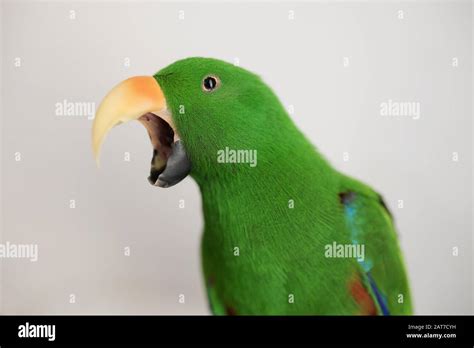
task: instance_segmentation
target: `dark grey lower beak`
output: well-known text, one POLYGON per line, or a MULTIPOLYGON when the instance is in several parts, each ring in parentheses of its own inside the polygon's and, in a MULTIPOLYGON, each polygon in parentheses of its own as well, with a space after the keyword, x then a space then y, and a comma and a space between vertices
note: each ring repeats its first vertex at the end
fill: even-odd
POLYGON ((165 169, 160 173, 155 169, 153 165, 155 158, 157 155, 155 151, 152 161, 152 166, 150 175, 148 180, 152 185, 164 188, 170 187, 176 184, 185 178, 189 173, 191 169, 191 163, 186 153, 182 140, 178 140, 171 145, 171 151, 166 163, 165 169))

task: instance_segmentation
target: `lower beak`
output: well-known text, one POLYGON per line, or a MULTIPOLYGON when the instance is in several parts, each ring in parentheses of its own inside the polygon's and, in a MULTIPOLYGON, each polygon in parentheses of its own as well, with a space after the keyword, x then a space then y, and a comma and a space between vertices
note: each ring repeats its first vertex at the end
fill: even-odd
POLYGON ((191 169, 191 165, 172 119, 171 114, 167 108, 165 97, 158 83, 153 77, 143 76, 138 76, 126 80, 120 83, 111 90, 103 100, 96 113, 92 129, 92 147, 98 166, 101 146, 110 129, 116 125, 133 120, 138 120, 144 125, 148 132, 153 148, 153 155, 149 180, 151 184, 161 187, 171 187, 186 177, 191 169))

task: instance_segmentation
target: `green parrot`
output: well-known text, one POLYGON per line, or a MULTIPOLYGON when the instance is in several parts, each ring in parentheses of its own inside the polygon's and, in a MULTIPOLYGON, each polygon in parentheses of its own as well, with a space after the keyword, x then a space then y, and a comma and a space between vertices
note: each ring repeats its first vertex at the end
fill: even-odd
POLYGON ((153 149, 149 182, 157 187, 170 187, 190 174, 200 187, 205 227, 202 239, 202 265, 211 311, 217 315, 401 315, 413 313, 407 277, 392 216, 380 195, 370 187, 335 170, 297 128, 272 90, 256 75, 244 69, 216 59, 196 57, 177 61, 152 76, 131 77, 114 87, 104 99, 97 111, 92 130, 92 144, 97 162, 101 145, 110 129, 120 123, 136 119, 146 127, 153 149))

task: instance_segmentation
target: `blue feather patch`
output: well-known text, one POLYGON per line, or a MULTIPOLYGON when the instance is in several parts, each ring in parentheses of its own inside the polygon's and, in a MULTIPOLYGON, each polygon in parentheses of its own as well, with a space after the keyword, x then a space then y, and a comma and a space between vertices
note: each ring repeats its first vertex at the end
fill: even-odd
MULTIPOLYGON (((359 244, 360 231, 356 219, 357 209, 355 204, 356 193, 352 192, 348 192, 344 193, 340 193, 339 195, 341 203, 343 204, 347 222, 350 230, 352 244, 356 245, 359 244)), ((358 262, 364 271, 373 292, 379 305, 383 315, 390 315, 386 301, 385 297, 378 288, 373 278, 370 273, 373 266, 371 259, 364 258, 364 260, 358 262)))
POLYGON ((373 278, 370 273, 366 273, 372 290, 376 297, 378 303, 381 309, 384 316, 390 315, 386 301, 385 297, 383 296, 376 285, 375 280, 374 282, 373 278))

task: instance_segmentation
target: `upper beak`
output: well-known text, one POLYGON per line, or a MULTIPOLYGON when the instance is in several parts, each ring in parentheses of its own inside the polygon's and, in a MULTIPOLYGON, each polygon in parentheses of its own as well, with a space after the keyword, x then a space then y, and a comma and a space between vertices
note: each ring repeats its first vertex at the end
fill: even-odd
POLYGON ((98 164, 102 144, 110 129, 116 125, 133 120, 138 120, 146 127, 154 149, 153 153, 151 173, 148 179, 154 186, 169 187, 180 181, 189 173, 191 166, 169 111, 168 111, 164 94, 155 78, 147 76, 139 76, 130 78, 120 83, 111 90, 102 101, 95 116, 92 131, 92 144, 94 155, 98 164))

